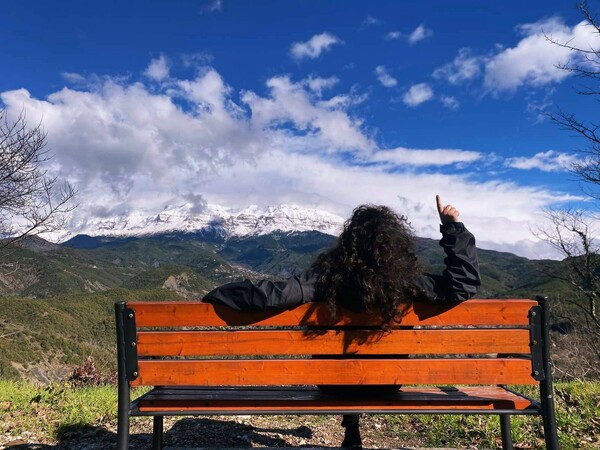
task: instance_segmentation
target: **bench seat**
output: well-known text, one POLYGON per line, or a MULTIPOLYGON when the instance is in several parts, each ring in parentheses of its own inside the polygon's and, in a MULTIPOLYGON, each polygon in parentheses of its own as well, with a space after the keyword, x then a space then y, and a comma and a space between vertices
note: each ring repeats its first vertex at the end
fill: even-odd
POLYGON ((261 414, 315 414, 368 413, 374 414, 405 413, 423 413, 498 414, 502 413, 517 414, 539 414, 541 406, 538 402, 499 386, 421 388, 417 387, 403 387, 397 394, 389 395, 384 398, 343 398, 339 396, 328 395, 313 387, 191 387, 179 386, 175 387, 157 387, 139 398, 132 404, 131 415, 153 415, 159 412, 165 415, 216 415, 261 414))

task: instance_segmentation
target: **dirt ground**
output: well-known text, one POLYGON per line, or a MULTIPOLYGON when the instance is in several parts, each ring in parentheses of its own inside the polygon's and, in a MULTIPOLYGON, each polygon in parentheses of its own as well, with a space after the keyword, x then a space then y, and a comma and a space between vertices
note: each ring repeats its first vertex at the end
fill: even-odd
MULTIPOLYGON (((343 435, 340 416, 217 416, 208 418, 170 417, 165 418, 164 445, 170 450, 202 448, 243 448, 262 447, 339 448, 343 435)), ((46 450, 55 449, 86 450, 103 450, 114 449, 116 445, 116 423, 106 423, 96 426, 82 426, 74 425, 60 429, 58 440, 47 440, 25 432, 20 436, 0 435, 0 449, 12 449, 46 450)), ((364 448, 389 449, 399 449, 414 448, 410 437, 402 436, 380 416, 362 417, 361 426, 364 448)), ((152 439, 152 418, 135 418, 132 424, 130 449, 151 449, 152 439)))

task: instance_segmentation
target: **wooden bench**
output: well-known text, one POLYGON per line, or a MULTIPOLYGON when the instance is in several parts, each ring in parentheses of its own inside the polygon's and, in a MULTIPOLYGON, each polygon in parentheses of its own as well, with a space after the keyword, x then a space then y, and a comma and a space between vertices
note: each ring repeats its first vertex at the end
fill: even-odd
POLYGON ((549 358, 548 313, 545 297, 534 300, 472 300, 457 304, 415 304, 391 331, 381 331, 377 317, 344 312, 334 321, 323 304, 309 303, 293 309, 254 313, 239 313, 228 308, 197 302, 117 302, 116 309, 118 352, 118 450, 128 449, 130 416, 154 416, 153 447, 160 450, 163 439, 163 415, 329 414, 358 413, 383 414, 488 414, 499 415, 503 449, 512 449, 510 415, 541 415, 547 449, 558 449, 549 358), (359 385, 402 384, 400 392, 384 397, 326 395, 313 385, 359 385), (509 385, 538 385, 540 402, 505 387, 509 385), (155 386, 149 392, 132 401, 130 388, 138 386, 155 386))

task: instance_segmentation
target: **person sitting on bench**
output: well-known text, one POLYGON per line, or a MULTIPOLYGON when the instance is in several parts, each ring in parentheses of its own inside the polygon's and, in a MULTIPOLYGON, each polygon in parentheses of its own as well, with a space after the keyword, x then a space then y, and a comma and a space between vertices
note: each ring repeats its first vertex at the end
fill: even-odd
MULTIPOLYGON (((274 308, 290 308, 306 302, 326 302, 333 316, 339 306, 358 312, 371 311, 381 316, 381 326, 385 328, 413 302, 427 301, 460 302, 474 296, 480 283, 480 276, 474 237, 458 219, 459 211, 451 205, 443 206, 440 197, 436 195, 437 209, 442 223, 440 229, 442 236, 440 243, 446 254, 444 270, 441 275, 424 273, 417 260, 415 239, 407 217, 397 214, 385 206, 361 205, 354 210, 351 218, 346 222, 335 246, 319 255, 308 269, 284 281, 262 280, 256 283, 247 280, 225 284, 211 291, 202 299, 206 302, 226 305, 237 310, 264 310, 274 308)), ((346 428, 342 447, 360 448, 359 415, 345 415, 341 424, 346 428)), ((359 391, 385 395, 397 391, 401 386, 360 386, 359 391)), ((319 386, 326 394, 355 395, 357 388, 342 386, 319 386)))

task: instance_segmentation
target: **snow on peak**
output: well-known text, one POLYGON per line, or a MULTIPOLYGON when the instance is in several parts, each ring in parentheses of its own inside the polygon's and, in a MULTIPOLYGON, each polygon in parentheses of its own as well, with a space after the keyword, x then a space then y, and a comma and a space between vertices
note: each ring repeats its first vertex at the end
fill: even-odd
POLYGON ((338 235, 345 220, 341 217, 324 211, 292 205, 280 205, 263 208, 253 205, 241 210, 237 210, 217 205, 207 205, 200 213, 190 202, 173 205, 167 205, 161 212, 136 210, 118 216, 105 218, 92 218, 75 224, 68 232, 57 237, 57 241, 64 241, 78 234, 85 234, 93 236, 113 236, 117 237, 154 235, 171 232, 190 232, 213 231, 225 238, 262 235, 278 231, 286 232, 315 230, 332 235, 338 235))

